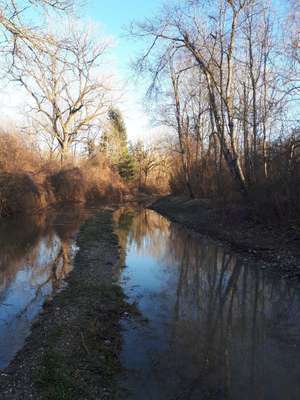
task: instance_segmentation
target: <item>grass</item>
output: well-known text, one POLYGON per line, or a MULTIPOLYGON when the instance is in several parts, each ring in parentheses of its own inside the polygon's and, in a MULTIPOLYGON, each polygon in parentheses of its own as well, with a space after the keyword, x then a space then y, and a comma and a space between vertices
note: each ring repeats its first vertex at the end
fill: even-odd
POLYGON ((43 357, 41 365, 34 375, 34 383, 38 385, 43 394, 43 398, 51 400, 69 400, 73 399, 75 394, 76 384, 74 377, 69 373, 69 368, 63 355, 54 351, 48 350, 43 357))
POLYGON ((58 323, 47 333, 47 349, 42 358, 41 364, 34 374, 34 382, 37 386, 42 398, 54 400, 65 399, 90 398, 90 386, 95 384, 98 379, 102 386, 108 388, 113 392, 114 378, 120 370, 119 357, 121 342, 119 323, 120 316, 123 310, 128 310, 121 288, 115 285, 101 284, 87 284, 83 282, 82 285, 71 286, 69 290, 61 294, 59 304, 64 307, 73 302, 73 308, 76 304, 78 317, 76 325, 70 325, 66 322, 58 323), (58 351, 59 344, 66 341, 71 342, 71 351, 62 352, 58 351))
POLYGON ((128 305, 121 287, 114 283, 113 265, 117 264, 119 252, 119 244, 113 230, 112 212, 108 210, 101 212, 83 224, 78 234, 77 243, 80 249, 75 258, 73 270, 68 278, 66 288, 54 296, 53 301, 46 304, 42 313, 33 326, 31 334, 24 348, 15 359, 13 367, 14 373, 5 376, 5 392, 11 394, 16 399, 33 398, 37 400, 79 400, 112 399, 117 398, 117 376, 121 369, 119 357, 122 345, 120 319, 125 312, 132 314, 135 310, 133 306, 128 305))
MULTIPOLYGON (((77 241, 80 247, 80 251, 75 260, 75 268, 69 282, 67 289, 57 295, 47 312, 51 321, 47 325, 44 351, 39 363, 38 368, 34 368, 33 381, 41 398, 49 400, 90 399, 100 398, 104 395, 114 399, 116 387, 116 377, 121 368, 119 358, 122 342, 122 338, 119 323, 121 315, 126 311, 131 313, 132 307, 128 305, 121 287, 113 283, 112 274, 101 278, 101 271, 107 267, 103 253, 103 245, 107 245, 113 252, 118 252, 118 241, 112 230, 111 213, 103 212, 85 223, 80 230, 77 241), (61 317, 55 318, 53 311, 58 309, 62 313, 61 317), (92 257, 89 259, 89 250, 92 250, 92 257)), ((38 333, 42 334, 46 331, 42 321, 35 335, 38 341, 38 333)))

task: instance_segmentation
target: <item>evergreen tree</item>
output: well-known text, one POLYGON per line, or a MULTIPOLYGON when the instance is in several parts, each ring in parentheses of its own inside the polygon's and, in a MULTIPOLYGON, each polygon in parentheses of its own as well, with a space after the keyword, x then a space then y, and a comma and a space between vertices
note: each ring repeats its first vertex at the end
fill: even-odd
POLYGON ((129 181, 134 178, 135 172, 135 164, 134 159, 128 148, 127 133, 127 129, 120 110, 115 108, 111 108, 108 113, 108 126, 103 135, 101 145, 102 150, 105 151, 113 164, 117 169, 120 175, 124 180, 129 181))
POLYGON ((120 146, 124 146, 127 147, 127 131, 126 126, 121 113, 119 109, 111 108, 108 113, 108 116, 114 136, 118 139, 120 146))
POLYGON ((124 153, 117 166, 119 174, 125 181, 130 181, 134 179, 136 172, 136 167, 134 159, 132 155, 127 151, 128 152, 124 153))
POLYGON ((126 151, 127 147, 127 132, 126 128, 121 112, 117 109, 111 108, 108 113, 108 123, 106 128, 103 134, 100 146, 102 151, 106 152, 113 164, 117 164, 122 156, 122 154, 126 151))

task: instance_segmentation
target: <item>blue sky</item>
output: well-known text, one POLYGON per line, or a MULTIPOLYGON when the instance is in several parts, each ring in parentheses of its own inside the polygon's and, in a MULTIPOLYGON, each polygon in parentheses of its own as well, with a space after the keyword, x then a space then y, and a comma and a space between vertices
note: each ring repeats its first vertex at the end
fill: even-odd
POLYGON ((149 119, 149 115, 144 111, 143 102, 143 96, 147 87, 140 81, 137 82, 132 79, 133 73, 130 67, 131 62, 139 49, 139 44, 131 39, 126 34, 126 29, 133 20, 140 21, 155 14, 163 4, 163 0, 149 0, 145 1, 133 0, 121 1, 123 0, 88 0, 82 10, 82 14, 85 18, 90 19, 100 24, 103 35, 110 35, 114 38, 115 44, 112 54, 116 62, 117 73, 122 80, 130 81, 126 89, 127 95, 121 108, 124 113, 128 130, 129 138, 133 140, 139 137, 146 138, 151 130, 151 123, 149 119))
MULTIPOLYGON (((99 37, 111 36, 114 41, 114 46, 111 52, 112 56, 112 70, 116 72, 117 76, 122 82, 126 82, 125 93, 122 103, 120 105, 128 130, 129 139, 134 140, 140 137, 144 139, 152 138, 162 131, 158 128, 153 128, 150 120, 151 116, 144 106, 143 99, 148 85, 140 79, 138 80, 133 79, 133 72, 130 68, 130 64, 134 57, 144 45, 131 39, 126 34, 126 29, 132 21, 141 21, 156 14, 165 1, 179 1, 176 0, 84 0, 86 4, 77 11, 77 15, 80 19, 94 21, 99 27, 99 37)), ((284 14, 287 10, 287 5, 286 0, 271 0, 279 12, 284 14)), ((10 99, 8 94, 6 103, 12 105, 10 114, 15 115, 14 106, 18 102, 15 95, 11 96, 15 99, 10 99)))
POLYGON ((109 34, 115 37, 118 45, 116 51, 117 56, 122 68, 124 67, 124 63, 129 63, 131 55, 136 51, 136 44, 126 36, 126 29, 133 20, 139 21, 142 20, 146 17, 150 17, 159 9, 163 2, 162 0, 150 0, 146 1, 132 0, 88 0, 83 10, 86 17, 98 22, 103 26, 104 32, 109 34))
MULTIPOLYGON (((126 33, 126 29, 133 20, 141 21, 146 17, 150 17, 157 12, 165 0, 151 0, 147 1, 129 0, 84 0, 85 4, 76 10, 76 14, 79 19, 94 22, 96 26, 99 26, 99 38, 104 37, 111 36, 113 40, 113 47, 111 51, 112 70, 117 76, 117 80, 123 85, 125 83, 124 95, 119 106, 123 114, 127 127, 129 140, 134 141, 140 138, 147 141, 157 130, 151 126, 150 115, 145 110, 143 102, 143 98, 147 87, 140 79, 138 82, 133 78, 133 72, 130 67, 130 64, 137 52, 139 48, 142 49, 142 44, 130 39, 126 33)), ((16 87, 3 87, 5 109, 2 113, 2 120, 15 120, 16 109, 23 109, 26 102, 26 97, 20 95, 16 96, 16 87)), ((36 15, 29 10, 28 15, 29 20, 36 20, 36 15)), ((21 125, 23 113, 20 113, 21 125)))

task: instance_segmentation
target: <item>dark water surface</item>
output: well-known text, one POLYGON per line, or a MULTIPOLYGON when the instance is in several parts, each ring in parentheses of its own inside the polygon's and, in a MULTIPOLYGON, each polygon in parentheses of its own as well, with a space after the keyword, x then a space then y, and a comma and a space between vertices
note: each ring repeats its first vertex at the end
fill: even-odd
POLYGON ((120 210, 116 213, 117 229, 120 240, 126 249, 122 262, 127 267, 122 270, 120 281, 131 303, 136 303, 141 313, 140 317, 123 321, 124 335, 124 345, 122 355, 122 364, 128 370, 120 378, 120 385, 123 389, 122 398, 144 400, 179 399, 300 400, 300 290, 277 277, 271 276, 264 272, 259 264, 255 268, 227 251, 219 244, 199 235, 194 234, 167 220, 153 211, 145 210, 138 211, 120 210))
POLYGON ((64 279, 72 269, 72 259, 76 251, 75 237, 80 225, 94 211, 78 209, 80 210, 67 210, 31 217, 11 219, 0 223, 0 370, 5 368, 23 346, 26 338, 30 333, 32 322, 40 312, 45 301, 49 300, 55 291, 60 290, 65 285, 64 279))

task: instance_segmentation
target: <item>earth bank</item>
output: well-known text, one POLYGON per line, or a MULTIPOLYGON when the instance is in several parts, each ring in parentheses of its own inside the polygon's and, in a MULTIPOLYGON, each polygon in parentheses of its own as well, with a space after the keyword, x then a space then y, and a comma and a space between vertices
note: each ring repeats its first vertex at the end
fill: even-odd
POLYGON ((185 197, 178 197, 170 195, 159 199, 153 202, 149 207, 167 217, 171 220, 181 224, 197 232, 208 235, 223 242, 227 242, 230 247, 234 250, 257 260, 262 261, 262 267, 281 274, 285 278, 300 280, 300 230, 295 226, 280 226, 259 224, 253 217, 250 210, 245 207, 239 207, 235 206, 225 208, 213 206, 209 200, 203 199, 192 199, 185 197))

